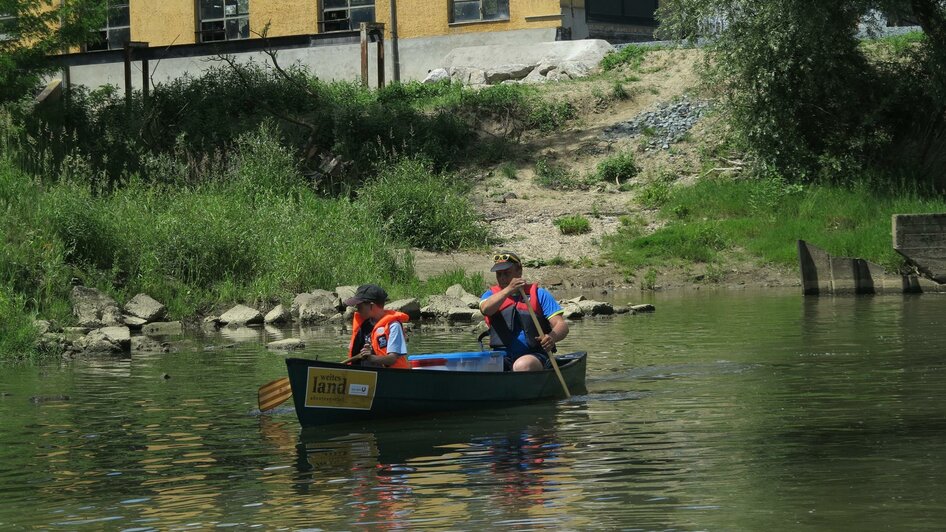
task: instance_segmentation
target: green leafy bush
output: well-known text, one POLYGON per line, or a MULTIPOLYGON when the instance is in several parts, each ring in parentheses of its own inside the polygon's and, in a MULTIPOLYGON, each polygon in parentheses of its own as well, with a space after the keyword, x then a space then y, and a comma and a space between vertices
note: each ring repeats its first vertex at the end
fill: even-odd
POLYGON ((575 235, 587 233, 591 231, 590 223, 588 219, 580 215, 570 215, 556 219, 554 223, 563 235, 575 235))
POLYGON ((627 181, 636 177, 639 171, 634 155, 629 151, 625 151, 602 161, 598 164, 596 173, 599 180, 604 181, 612 181, 619 185, 622 181, 627 181))
POLYGON ((383 166, 378 177, 361 190, 357 201, 371 216, 375 216, 383 225, 387 233, 395 240, 420 248, 441 251, 485 245, 487 238, 487 231, 462 193, 460 184, 455 177, 435 174, 429 163, 415 159, 402 159, 383 166))

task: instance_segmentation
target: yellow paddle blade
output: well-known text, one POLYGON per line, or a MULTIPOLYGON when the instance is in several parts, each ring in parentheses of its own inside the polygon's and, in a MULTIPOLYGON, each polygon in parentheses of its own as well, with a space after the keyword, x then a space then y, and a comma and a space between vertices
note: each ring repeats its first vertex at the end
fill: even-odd
POLYGON ((259 410, 266 411, 274 408, 289 399, 292 395, 289 378, 284 377, 268 383, 259 388, 258 396, 259 410))

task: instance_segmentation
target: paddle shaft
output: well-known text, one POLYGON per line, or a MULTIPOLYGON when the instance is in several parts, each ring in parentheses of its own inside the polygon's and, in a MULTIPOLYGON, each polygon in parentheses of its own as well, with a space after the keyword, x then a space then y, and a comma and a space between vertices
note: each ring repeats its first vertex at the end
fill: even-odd
MULTIPOLYGON (((567 399, 571 397, 571 396, 557 363, 553 353, 549 353, 548 355, 554 370, 565 394, 567 399)), ((526 299, 526 295, 523 289, 520 286, 519 292, 528 309, 528 311, 538 332, 542 333, 542 328, 530 302, 526 299)))

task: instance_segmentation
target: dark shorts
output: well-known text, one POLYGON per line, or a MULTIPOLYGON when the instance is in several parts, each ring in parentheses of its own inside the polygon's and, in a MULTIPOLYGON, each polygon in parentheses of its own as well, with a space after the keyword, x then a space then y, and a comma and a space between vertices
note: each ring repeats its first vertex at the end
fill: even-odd
POLYGON ((512 371, 514 361, 521 356, 528 355, 534 356, 541 361, 544 369, 551 369, 551 362, 549 356, 543 353, 526 353, 516 356, 512 356, 508 354, 504 357, 504 371, 512 371))

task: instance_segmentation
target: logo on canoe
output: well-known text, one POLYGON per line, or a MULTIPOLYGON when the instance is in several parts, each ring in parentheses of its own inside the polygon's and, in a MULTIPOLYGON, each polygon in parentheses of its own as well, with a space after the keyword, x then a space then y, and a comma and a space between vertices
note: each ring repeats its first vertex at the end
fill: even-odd
POLYGON ((305 406, 311 408, 329 408, 371 410, 376 389, 377 373, 368 371, 310 367, 308 370, 305 406))

